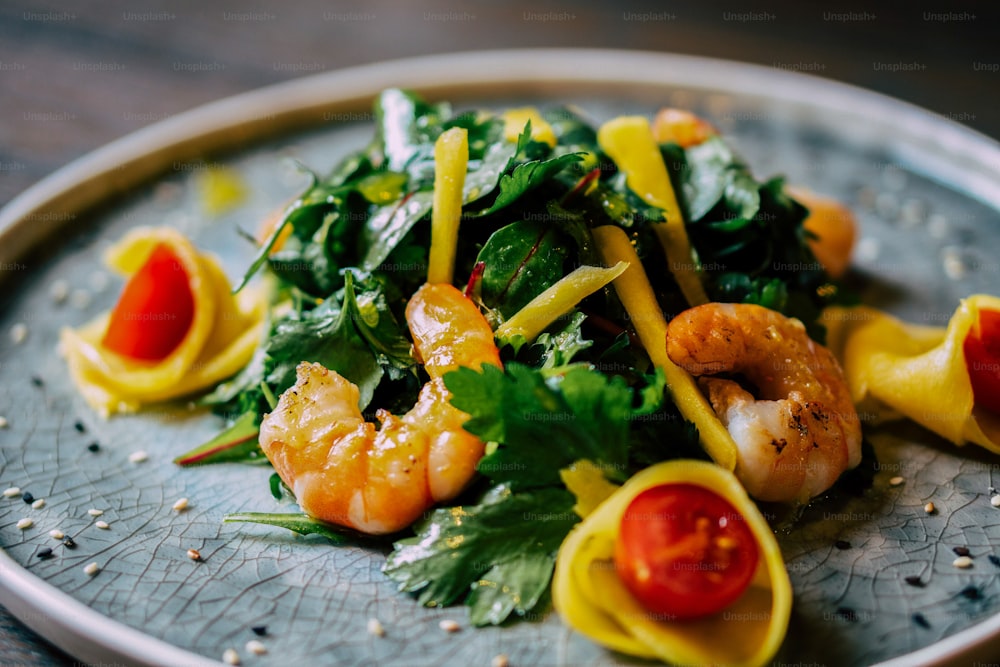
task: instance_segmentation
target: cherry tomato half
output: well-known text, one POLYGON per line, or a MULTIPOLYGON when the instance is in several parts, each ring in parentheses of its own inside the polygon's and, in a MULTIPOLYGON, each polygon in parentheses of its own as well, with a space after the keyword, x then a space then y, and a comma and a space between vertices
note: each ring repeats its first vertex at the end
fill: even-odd
POLYGON ((156 246, 147 261, 128 281, 111 315, 109 325, 102 342, 106 348, 125 356, 144 361, 158 361, 164 359, 181 343, 191 326, 194 316, 195 303, 188 276, 180 260, 166 244, 161 243, 156 246))
POLYGON ((741 515, 728 501, 705 487, 692 484, 679 483, 662 485, 645 490, 634 498, 626 510, 621 523, 615 551, 616 571, 626 587, 645 608, 669 620, 694 618, 719 612, 739 598, 750 583, 757 568, 759 552, 755 538, 741 515))
POLYGON ((978 316, 978 335, 974 328, 964 339, 963 350, 976 403, 992 411, 1000 413, 1000 311, 980 310, 978 316))

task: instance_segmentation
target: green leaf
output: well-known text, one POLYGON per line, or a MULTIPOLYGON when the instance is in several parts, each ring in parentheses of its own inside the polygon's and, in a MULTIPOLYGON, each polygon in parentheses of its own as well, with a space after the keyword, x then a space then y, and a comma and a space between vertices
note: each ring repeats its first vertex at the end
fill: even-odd
POLYGON ((481 504, 437 509, 417 529, 417 536, 397 541, 382 570, 404 591, 415 594, 420 603, 429 606, 449 605, 465 597, 474 625, 500 624, 512 614, 524 615, 542 599, 550 581, 556 553, 564 538, 579 519, 572 510, 575 498, 563 488, 550 488, 514 493, 501 485, 493 489, 481 504))
MULTIPOLYGON (((278 323, 268 341, 268 353, 271 359, 271 370, 266 379, 278 394, 294 384, 296 366, 303 361, 320 363, 327 368, 335 371, 358 386, 360 393, 360 408, 367 406, 383 375, 383 368, 368 343, 358 330, 354 320, 361 315, 349 303, 342 307, 332 297, 325 304, 304 314, 301 319, 287 319, 278 323)), ((352 273, 345 274, 346 290, 352 289, 352 273)))
POLYGON ((411 353, 411 342, 389 308, 382 285, 375 278, 362 276, 356 284, 353 273, 349 271, 345 277, 344 308, 356 316, 353 321, 358 331, 376 356, 379 363, 399 369, 408 369, 414 366, 416 362, 411 353))
POLYGON ((535 340, 532 348, 540 348, 540 368, 549 370, 558 368, 568 365, 576 355, 590 347, 594 342, 584 338, 581 327, 587 316, 576 310, 561 327, 548 330, 539 335, 535 340))
POLYGON ((582 161, 582 154, 572 153, 558 156, 548 160, 534 160, 517 165, 510 173, 506 173, 500 178, 499 185, 500 191, 492 205, 482 211, 478 211, 475 215, 483 216, 495 213, 512 204, 524 195, 569 166, 582 161))
POLYGON ((354 531, 322 522, 303 513, 265 513, 248 512, 242 513, 226 514, 223 520, 226 523, 253 523, 283 528, 302 535, 316 534, 328 539, 336 545, 347 543, 354 534, 354 531))
POLYGON ((565 238, 554 226, 538 222, 521 220, 502 227, 491 235, 478 254, 476 262, 483 262, 484 270, 482 277, 482 299, 489 308, 499 311, 505 318, 513 315, 536 296, 556 282, 564 275, 563 265, 569 253, 565 238))
POLYGON ((424 191, 407 195, 398 201, 378 207, 367 221, 361 234, 364 253, 360 266, 365 271, 383 270, 383 264, 395 248, 400 244, 416 223, 430 214, 433 201, 433 191, 424 191))
POLYGON ((388 170, 402 172, 431 144, 441 132, 441 120, 451 114, 448 104, 428 104, 412 92, 396 89, 387 89, 380 94, 375 104, 375 111, 378 125, 378 136, 388 170))
POLYGON ((479 462, 478 470, 493 481, 509 483, 515 489, 560 484, 559 470, 580 459, 588 459, 605 465, 617 477, 625 474, 628 446, 628 420, 632 412, 633 393, 621 377, 609 377, 598 371, 583 367, 572 367, 563 375, 547 378, 543 372, 512 362, 504 372, 494 366, 483 366, 481 373, 464 367, 446 374, 443 379, 452 396, 451 403, 472 417, 463 427, 485 441, 499 444, 479 462))
POLYGON ((175 458, 173 462, 181 466, 189 466, 228 462, 252 462, 256 463, 267 462, 258 444, 258 416, 255 410, 244 413, 228 428, 207 442, 175 458))

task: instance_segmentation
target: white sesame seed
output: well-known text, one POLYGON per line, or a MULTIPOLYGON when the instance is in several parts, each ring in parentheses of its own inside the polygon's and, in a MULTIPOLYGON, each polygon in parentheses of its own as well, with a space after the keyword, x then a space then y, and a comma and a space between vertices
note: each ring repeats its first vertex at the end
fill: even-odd
POLYGON ((21 530, 25 530, 33 526, 34 521, 30 518, 23 518, 17 521, 16 527, 21 530))
POLYGON ((56 304, 65 302, 69 294, 69 285, 67 281, 63 280, 56 280, 51 285, 49 291, 50 296, 56 304))
POLYGON ((202 556, 198 550, 193 548, 189 548, 186 553, 191 560, 198 561, 202 560, 202 556))
POLYGON ((106 522, 102 520, 97 520, 94 525, 99 529, 108 530, 111 526, 106 522))
POLYGON ((19 487, 9 487, 2 492, 2 495, 7 498, 15 498, 20 496, 22 492, 19 487))
POLYGON ((993 507, 1000 508, 1000 495, 995 495, 991 497, 990 502, 993 507))
POLYGON ((903 484, 905 480, 902 476, 894 476, 889 481, 890 486, 899 486, 903 484))
POLYGON ((502 653, 493 657, 491 661, 491 667, 509 667, 509 659, 507 655, 502 653))
POLYGON ((189 504, 188 498, 182 497, 176 501, 172 506, 172 510, 179 512, 183 511, 188 508, 189 504))
POLYGON ((62 540, 65 536, 62 530, 57 529, 49 530, 49 536, 57 540, 62 540))
POLYGON ((929 514, 933 514, 936 510, 936 508, 933 502, 928 502, 924 507, 924 509, 925 513, 929 514))
POLYGON ((367 625, 367 633, 373 636, 380 637, 386 636, 385 630, 383 625, 378 618, 368 618, 367 625))
POLYGON ((0 429, 3 429, 8 427, 9 425, 9 421, 6 417, 2 416, 0 416, 0 429))
POLYGON ((148 459, 148 455, 144 450, 140 450, 134 452, 129 455, 128 460, 133 463, 139 463, 144 462, 148 459))
POLYGON ((450 619, 446 619, 439 622, 439 628, 444 631, 450 633, 454 633, 460 631, 460 626, 458 622, 450 619))
POLYGON ((44 507, 46 503, 45 499, 40 498, 36 500, 31 504, 33 509, 40 509, 44 507))
POLYGON ((88 510, 88 514, 93 517, 97 517, 103 515, 104 511, 99 509, 93 508, 89 509, 88 510))
POLYGON ((82 310, 88 307, 91 302, 91 296, 89 292, 83 289, 76 289, 71 292, 69 299, 72 306, 78 309, 82 310))
POLYGON ((20 322, 13 325, 10 329, 9 334, 11 341, 15 344, 19 344, 25 341, 28 335, 28 328, 26 324, 20 322))
POLYGON ((89 576, 93 576, 97 574, 100 570, 100 566, 95 562, 91 562, 84 567, 84 573, 89 576))
POLYGON ((251 640, 246 643, 245 647, 247 651, 255 655, 263 655, 267 653, 267 647, 263 643, 258 640, 251 640))
POLYGON ((953 566, 957 568, 963 569, 967 569, 973 567, 973 561, 971 557, 967 556, 960 556, 953 561, 953 566))
POLYGON ((240 657, 236 650, 232 648, 227 648, 224 652, 222 656, 222 661, 227 664, 232 665, 240 665, 241 663, 240 657))

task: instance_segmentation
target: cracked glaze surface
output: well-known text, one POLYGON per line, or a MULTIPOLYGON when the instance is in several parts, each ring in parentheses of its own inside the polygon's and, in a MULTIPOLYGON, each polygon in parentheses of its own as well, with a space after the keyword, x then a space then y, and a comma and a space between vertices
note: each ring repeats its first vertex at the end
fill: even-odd
MULTIPOLYGON (((188 650, 214 658, 254 637, 250 626, 267 625, 267 656, 244 656, 244 665, 276 665, 293 661, 346 665, 482 665, 501 652, 515 665, 608 665, 628 662, 565 629, 553 613, 529 622, 445 635, 437 622, 450 617, 467 626, 465 609, 423 609, 380 574, 384 551, 341 547, 260 526, 220 523, 225 512, 279 511, 267 488, 267 467, 226 465, 180 470, 169 461, 215 433, 219 419, 180 403, 102 422, 74 393, 54 348, 60 326, 76 326, 113 304, 121 283, 98 276, 100 251, 136 224, 173 224, 192 234, 200 246, 221 254, 232 278, 245 266, 250 248, 236 233, 237 226, 249 229, 305 184, 278 159, 290 154, 323 173, 346 150, 363 145, 372 128, 361 123, 334 126, 217 160, 238 169, 253 191, 242 207, 211 222, 199 212, 195 185, 200 168, 176 164, 171 173, 94 215, 80 216, 44 257, 28 259, 0 298, 0 412, 10 423, 0 434, 0 487, 18 486, 47 503, 35 510, 18 498, 0 498, 0 544, 27 570, 103 614, 188 650), (49 293, 54 280, 67 280, 71 299, 56 305, 49 293), (364 630, 369 617, 380 618, 388 634, 378 639, 364 630), (58 527, 78 543, 71 551, 47 534, 58 527), (16 323, 27 324, 27 338, 17 345, 8 334, 16 323), (97 529, 90 508, 101 509, 109 530, 97 529), (190 499, 189 509, 176 513, 170 506, 181 496, 190 499), (82 569, 96 561, 102 570, 91 578, 82 569), (142 449, 149 460, 133 463, 128 455, 142 449), (205 562, 195 563, 185 553, 198 548, 205 562), (26 516, 35 524, 24 531, 15 525, 26 516), (43 548, 53 549, 52 559, 37 558, 43 548)), ((813 504, 792 531, 780 537, 795 591, 792 625, 778 660, 845 665, 866 665, 920 648, 1000 612, 1000 568, 989 559, 1000 539, 1000 511, 989 506, 989 488, 1000 478, 998 459, 970 447, 958 450, 916 428, 900 426, 869 431, 880 462, 872 486, 861 495, 843 494, 813 504), (955 545, 968 547, 975 565, 966 571, 953 567, 955 545), (938 511, 928 516, 923 506, 931 500, 938 511), (922 587, 905 583, 919 575, 922 587)), ((776 120, 765 101, 741 101, 720 95, 679 91, 671 102, 703 111, 731 136, 759 175, 784 172, 797 182, 842 199, 858 212, 863 230, 855 266, 865 279, 864 297, 919 322, 943 324, 961 295, 995 289, 1000 268, 987 251, 998 242, 997 212, 913 173, 892 154, 858 147, 817 129, 776 120)), ((654 105, 576 100, 598 118, 628 111, 652 112, 654 105)))

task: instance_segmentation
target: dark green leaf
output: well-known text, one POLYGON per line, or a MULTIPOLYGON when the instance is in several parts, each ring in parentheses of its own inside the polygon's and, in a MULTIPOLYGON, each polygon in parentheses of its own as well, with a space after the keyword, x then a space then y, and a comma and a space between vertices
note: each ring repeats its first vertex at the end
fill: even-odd
POLYGON ((484 266, 481 285, 483 302, 490 308, 499 311, 504 318, 510 317, 526 305, 529 301, 556 282, 564 275, 563 265, 568 253, 566 240, 556 227, 539 222, 521 220, 502 227, 491 235, 477 256, 476 262, 482 262, 484 266))
POLYGON ((517 165, 512 171, 501 176, 499 184, 500 192, 490 207, 475 214, 482 216, 492 214, 512 204, 524 195, 569 166, 578 162, 583 158, 580 154, 573 153, 561 155, 545 161, 535 160, 517 165))
POLYGON ((503 623, 512 613, 523 615, 534 607, 547 589, 558 548, 579 517, 571 510, 576 499, 563 488, 548 488, 516 493, 500 485, 480 504, 435 510, 417 529, 417 536, 396 542, 383 571, 399 584, 400 590, 415 594, 420 603, 430 606, 449 605, 466 596, 473 623, 479 625, 503 623))
POLYGON ((452 394, 452 404, 472 417, 463 427, 485 441, 498 443, 497 447, 480 461, 479 471, 496 482, 510 483, 515 489, 561 484, 558 471, 581 458, 604 464, 616 474, 624 474, 628 442, 628 419, 631 414, 632 391, 621 377, 609 377, 598 371, 582 367, 572 367, 565 374, 547 379, 543 373, 512 362, 504 372, 494 366, 483 366, 481 373, 464 367, 446 374, 443 380, 452 394))
POLYGON ((319 521, 305 514, 295 513, 264 513, 249 512, 224 515, 224 523, 245 522, 280 527, 302 535, 316 534, 326 538, 337 545, 347 543, 354 534, 353 531, 319 521))

